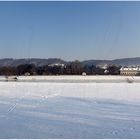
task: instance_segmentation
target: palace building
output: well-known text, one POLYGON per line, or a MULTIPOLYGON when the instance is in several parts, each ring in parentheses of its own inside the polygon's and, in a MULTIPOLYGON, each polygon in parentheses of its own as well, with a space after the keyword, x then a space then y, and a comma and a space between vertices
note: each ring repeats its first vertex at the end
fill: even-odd
POLYGON ((136 67, 122 67, 120 70, 120 75, 133 76, 140 75, 140 67, 138 66, 136 67))

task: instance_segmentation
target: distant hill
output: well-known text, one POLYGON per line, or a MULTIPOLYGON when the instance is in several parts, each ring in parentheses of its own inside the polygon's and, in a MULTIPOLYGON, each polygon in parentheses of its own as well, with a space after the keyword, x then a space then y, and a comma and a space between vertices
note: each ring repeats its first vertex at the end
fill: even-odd
POLYGON ((92 65, 97 65, 108 64, 112 64, 124 66, 125 66, 140 65, 140 57, 137 57, 133 58, 124 58, 120 59, 108 60, 87 60, 82 62, 83 64, 92 65))
POLYGON ((117 59, 113 60, 112 63, 118 65, 123 65, 121 66, 127 65, 125 66, 134 65, 140 65, 140 57, 136 57, 134 58, 129 58, 117 59))
POLYGON ((7 59, 0 59, 0 64, 1 68, 3 66, 16 66, 24 64, 34 64, 36 66, 41 66, 53 64, 58 63, 63 64, 67 63, 66 62, 60 59, 55 58, 43 59, 34 58, 28 59, 11 59, 5 58, 7 59))
POLYGON ((82 61, 82 64, 85 65, 96 65, 107 64, 111 64, 113 62, 110 60, 85 60, 87 61, 82 61))
MULTIPOLYGON (((0 67, 5 66, 16 66, 24 64, 34 64, 36 66, 41 66, 53 64, 59 63, 62 64, 66 64, 70 62, 66 61, 65 61, 61 59, 57 58, 41 59, 37 58, 25 59, 27 58, 23 59, 16 59, 7 58, 3 59, 0 59, 0 67)), ((135 57, 137 58, 126 58, 111 60, 88 60, 82 61, 80 62, 84 65, 97 65, 112 64, 125 66, 136 65, 140 65, 140 57, 135 57)))
POLYGON ((91 64, 95 65, 108 64, 112 64, 124 66, 140 65, 140 57, 135 57, 137 58, 126 58, 111 60, 91 60, 83 61, 83 64, 86 64, 91 65, 91 64))

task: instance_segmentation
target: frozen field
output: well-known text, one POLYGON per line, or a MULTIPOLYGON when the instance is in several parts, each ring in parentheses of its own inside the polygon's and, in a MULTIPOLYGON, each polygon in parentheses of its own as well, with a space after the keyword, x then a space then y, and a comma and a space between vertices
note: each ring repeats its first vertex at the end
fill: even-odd
POLYGON ((140 138, 140 83, 95 83, 89 82, 82 83, 60 82, 62 83, 54 82, 0 82, 0 138, 120 138, 140 138))
MULTIPOLYGON (((136 83, 140 83, 140 76, 118 76, 120 75, 116 76, 109 75, 103 76, 99 75, 87 76, 83 76, 79 75, 79 76, 70 75, 70 76, 65 75, 63 76, 19 76, 17 77, 19 82, 47 82, 64 83, 125 83, 129 81, 132 81, 136 83)), ((0 76, 0 82, 6 80, 5 76, 0 76)))

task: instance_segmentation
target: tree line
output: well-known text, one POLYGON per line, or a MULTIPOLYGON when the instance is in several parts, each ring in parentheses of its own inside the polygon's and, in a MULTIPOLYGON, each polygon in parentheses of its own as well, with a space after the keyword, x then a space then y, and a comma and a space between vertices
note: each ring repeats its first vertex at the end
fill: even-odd
POLYGON ((108 66, 106 70, 98 66, 92 65, 84 65, 79 61, 74 61, 72 62, 67 64, 63 66, 61 65, 50 65, 40 66, 36 66, 33 64, 25 64, 19 65, 15 67, 8 66, 0 67, 0 75, 6 75, 4 76, 13 75, 18 75, 16 76, 25 75, 82 75, 84 72, 87 75, 119 75, 120 73, 120 66, 110 65, 108 66))

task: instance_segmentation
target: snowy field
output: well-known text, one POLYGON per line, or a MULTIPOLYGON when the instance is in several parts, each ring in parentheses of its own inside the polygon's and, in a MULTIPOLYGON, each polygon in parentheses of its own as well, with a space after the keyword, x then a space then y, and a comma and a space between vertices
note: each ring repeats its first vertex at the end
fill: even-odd
POLYGON ((126 83, 128 82, 113 83, 83 82, 85 83, 75 82, 32 82, 2 82, 1 80, 0 85, 0 138, 67 138, 123 138, 140 138, 140 83, 126 83))
MULTIPOLYGON (((79 75, 79 76, 70 75, 70 76, 65 75, 63 76, 19 76, 17 77, 19 82, 53 82, 57 83, 61 82, 66 83, 91 83, 89 82, 94 83, 125 83, 129 81, 132 81, 136 83, 140 83, 140 76, 119 76, 121 75, 115 76, 109 75, 103 76, 99 75, 87 76, 83 76, 79 75)), ((6 80, 5 76, 0 76, 0 82, 2 81, 6 81, 6 80)))

